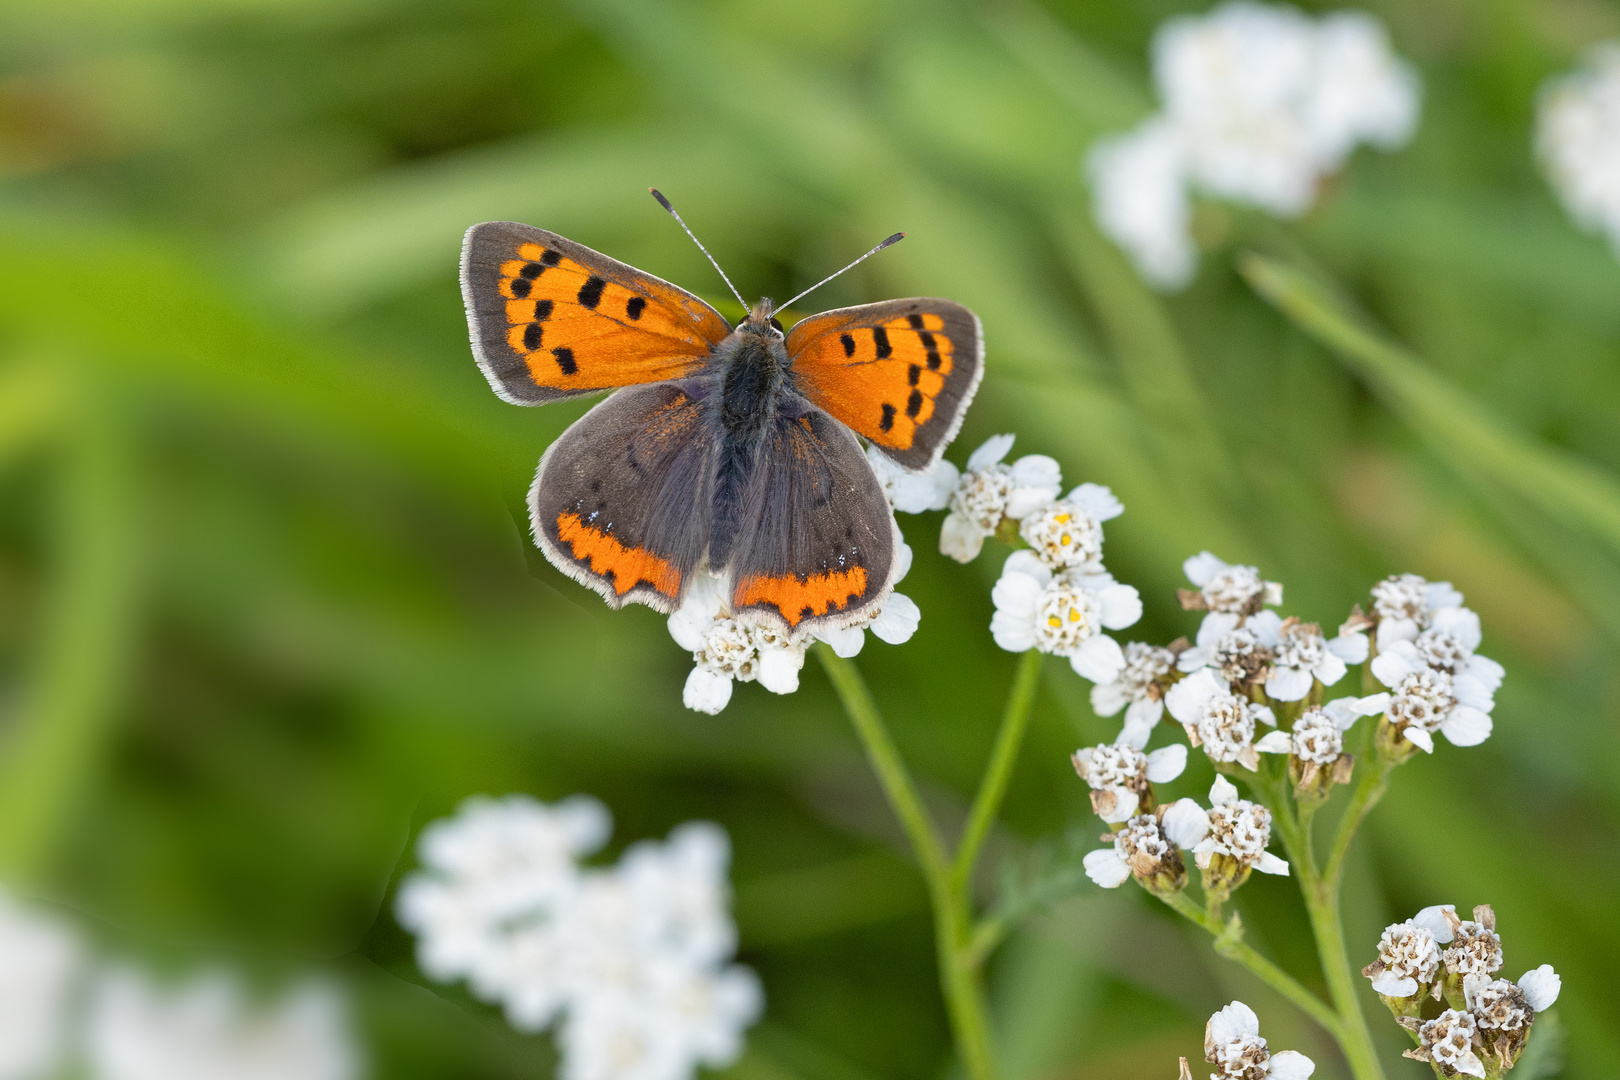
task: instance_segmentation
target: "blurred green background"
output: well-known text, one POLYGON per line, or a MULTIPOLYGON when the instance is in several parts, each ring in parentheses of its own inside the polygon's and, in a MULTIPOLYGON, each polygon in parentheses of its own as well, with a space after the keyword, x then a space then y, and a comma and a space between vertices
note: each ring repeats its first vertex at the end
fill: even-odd
MULTIPOLYGON (((1195 222, 1206 265, 1190 291, 1167 300, 1146 291, 1093 228, 1077 165, 1088 143, 1152 110, 1146 44, 1163 17, 1206 6, 1162 0, 1017 3, 742 0, 7 0, 0 15, 0 873, 23 892, 80 912, 113 946, 184 965, 219 955, 267 970, 320 962, 348 973, 376 1077, 545 1078, 555 1059, 457 988, 427 985, 389 908, 416 830, 472 793, 596 794, 616 813, 615 848, 701 816, 731 832, 743 959, 763 975, 768 1003, 737 1080, 923 1080, 950 1067, 924 891, 848 725, 814 662, 791 698, 745 686, 717 719, 680 708, 686 658, 647 608, 616 613, 545 565, 524 539, 523 496, 538 454, 586 404, 523 411, 497 401, 470 359, 455 273, 460 234, 474 221, 513 218, 549 228, 694 289, 735 315, 710 267, 645 193, 659 185, 749 295, 792 293, 898 228, 908 240, 816 294, 812 309, 913 294, 952 296, 982 315, 989 371, 953 459, 1000 430, 1122 496, 1128 512, 1107 530, 1110 569, 1143 590, 1149 615, 1128 637, 1165 641, 1197 625, 1172 599, 1184 557, 1206 547, 1287 583, 1288 611, 1335 626, 1377 577, 1408 569, 1461 587, 1509 673, 1484 747, 1441 750, 1404 768, 1357 849, 1347 904, 1353 962, 1370 961, 1380 927, 1431 902, 1495 903, 1512 976, 1547 961, 1563 974, 1568 1077, 1609 1076, 1620 1056, 1620 667, 1620 261, 1566 220, 1534 168, 1530 136, 1535 87, 1620 26, 1620 4, 1598 0, 1375 0, 1427 87, 1420 132, 1399 154, 1359 153, 1306 219, 1290 225, 1207 205, 1195 222), (1322 294, 1406 347, 1332 352, 1257 295, 1234 267, 1247 250, 1330 283, 1322 294)), ((993 964, 992 993, 1008 1080, 1174 1075, 1176 1055, 1200 1056, 1203 1019, 1235 995, 1256 1006, 1271 1045, 1305 1050, 1329 1079, 1344 1072, 1324 1037, 1140 893, 1082 887, 1028 923, 993 964)), ((905 586, 925 615, 909 645, 870 643, 860 660, 942 822, 959 821, 987 752, 1014 663, 987 634, 999 548, 964 569, 934 554, 940 514, 902 520, 919 559, 905 586)), ((1017 860, 1039 838, 1098 829, 1065 754, 1118 728, 1090 715, 1084 681, 1051 662, 992 858, 1017 860)), ((1256 880, 1240 896, 1252 941, 1318 986, 1304 915, 1288 881, 1256 880)), ((1428 1073, 1395 1057, 1404 1039, 1368 996, 1393 1077, 1428 1073)), ((1210 777, 1201 760, 1172 790, 1202 796, 1210 777)))

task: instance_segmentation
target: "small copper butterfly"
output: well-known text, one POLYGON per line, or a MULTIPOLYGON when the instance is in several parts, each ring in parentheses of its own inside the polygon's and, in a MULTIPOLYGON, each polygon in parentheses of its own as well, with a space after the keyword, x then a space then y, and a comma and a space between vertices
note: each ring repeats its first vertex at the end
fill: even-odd
POLYGON ((769 298, 753 305, 737 328, 696 295, 553 233, 519 223, 485 222, 468 229, 462 253, 461 280, 474 354, 495 393, 508 402, 531 406, 609 389, 611 393, 565 431, 544 453, 528 497, 534 539, 551 563, 617 608, 633 600, 667 613, 676 609, 697 573, 722 577, 734 615, 777 624, 791 634, 856 624, 870 618, 892 589, 901 534, 857 434, 905 469, 931 468, 957 431, 983 373, 980 321, 969 309, 945 299, 915 298, 849 307, 807 317, 785 332, 769 298))

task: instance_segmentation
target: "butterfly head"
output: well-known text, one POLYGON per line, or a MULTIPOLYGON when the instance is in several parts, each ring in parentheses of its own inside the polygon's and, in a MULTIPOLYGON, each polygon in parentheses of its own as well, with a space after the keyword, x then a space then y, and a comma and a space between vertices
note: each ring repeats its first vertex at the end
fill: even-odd
POLYGON ((755 334, 769 338, 780 339, 784 336, 784 330, 781 323, 774 316, 774 311, 778 310, 769 298, 762 298, 759 302, 752 306, 746 319, 738 329, 742 332, 755 334))

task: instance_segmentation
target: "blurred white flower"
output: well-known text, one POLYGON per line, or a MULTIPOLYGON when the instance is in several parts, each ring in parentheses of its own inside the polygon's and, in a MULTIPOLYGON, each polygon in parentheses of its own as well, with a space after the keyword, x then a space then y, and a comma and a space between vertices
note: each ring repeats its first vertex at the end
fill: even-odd
MULTIPOLYGON (((1196 587, 1196 591, 1180 590, 1177 595, 1184 609, 1207 610, 1206 623, 1216 614, 1234 617, 1215 621, 1222 633, 1229 632, 1268 605, 1274 606, 1282 603, 1283 589, 1280 583, 1262 580, 1257 567, 1228 564, 1207 550, 1185 560, 1183 567, 1188 580, 1196 587)), ((1200 628, 1200 641, 1216 631, 1200 628)))
POLYGON ((1027 455, 1008 465, 1003 462, 1015 442, 1013 434, 993 436, 972 453, 949 501, 950 512, 941 527, 940 552, 962 563, 969 562, 979 554, 985 538, 995 533, 1004 519, 1020 520, 1027 514, 1056 499, 1061 491, 1061 471, 1055 459, 1042 455, 1027 455))
POLYGON ((1548 81, 1540 92, 1537 110, 1535 141, 1537 153, 1560 200, 1582 229, 1605 236, 1620 254, 1620 44, 1608 43, 1592 48, 1580 70, 1548 81))
POLYGON ((97 1080, 353 1080, 361 1074, 360 1056, 349 1032, 343 1001, 331 987, 313 984, 298 988, 276 1003, 256 1007, 245 1001, 239 984, 222 974, 207 975, 174 990, 159 987, 131 969, 116 969, 100 978, 91 1003, 86 1042, 91 1075, 97 1080))
POLYGON ((632 844, 614 868, 580 868, 574 860, 606 841, 606 812, 592 800, 577 798, 551 808, 515 796, 501 803, 471 800, 459 818, 437 823, 424 833, 423 870, 406 880, 397 906, 401 923, 418 934, 422 970, 442 982, 465 977, 478 997, 504 1005, 509 1022, 520 1030, 537 1031, 560 1018, 561 1075, 568 1080, 690 1080, 697 1066, 725 1067, 741 1052, 743 1030, 760 1015, 763 994, 752 971, 728 963, 736 948, 736 931, 729 912, 729 844, 723 829, 698 821, 677 827, 666 841, 632 844), (445 949, 446 939, 476 937, 475 948, 445 949))
POLYGON ((1274 875, 1289 874, 1289 864, 1266 850, 1270 839, 1271 815, 1264 806, 1239 798, 1236 787, 1222 776, 1217 776, 1210 792, 1211 807, 1208 813, 1208 834, 1193 848, 1197 865, 1201 868, 1208 868, 1216 856, 1224 856, 1243 866, 1274 875))
POLYGON ((1495 703, 1490 687, 1468 673, 1456 675, 1429 667, 1413 642, 1397 639, 1371 661, 1372 673, 1392 691, 1386 715, 1407 741, 1427 752, 1433 752, 1433 733, 1438 731, 1456 746, 1476 746, 1490 736, 1493 727, 1489 714, 1495 703))
POLYGON ((1275 611, 1262 611, 1247 617, 1228 612, 1211 612, 1201 623, 1193 647, 1184 650, 1178 658, 1178 669, 1189 673, 1208 667, 1236 691, 1246 693, 1250 687, 1260 685, 1268 678, 1282 620, 1275 611))
MULTIPOLYGON (((775 694, 796 692, 809 640, 787 636, 772 626, 742 622, 726 613, 726 582, 713 574, 702 574, 694 580, 681 607, 669 617, 668 628, 676 643, 692 652, 695 665, 683 689, 683 703, 688 708, 713 715, 722 711, 731 698, 733 680, 745 682, 756 681, 775 694)), ((909 563, 909 548, 904 550, 909 563)))
POLYGON ((955 465, 942 458, 931 468, 919 472, 903 468, 873 446, 868 446, 866 455, 893 509, 899 512, 914 514, 946 508, 961 476, 955 465))
POLYGON ((1383 25, 1367 14, 1344 12, 1314 19, 1294 7, 1232 0, 1204 14, 1173 17, 1158 29, 1152 47, 1153 71, 1163 110, 1127 135, 1111 137, 1094 146, 1087 159, 1097 220, 1104 233, 1126 250, 1146 280, 1160 288, 1177 289, 1190 281, 1198 258, 1189 231, 1188 189, 1257 206, 1283 217, 1297 216, 1313 204, 1322 178, 1339 170, 1359 142, 1393 150, 1411 138, 1417 119, 1421 88, 1413 70, 1393 54, 1383 25))
POLYGON ((1343 734, 1361 717, 1381 714, 1388 706, 1389 694, 1379 694, 1363 698, 1339 698, 1320 706, 1307 706, 1292 725, 1291 732, 1272 731, 1256 742, 1255 749, 1263 753, 1288 753, 1304 765, 1306 774, 1300 783, 1308 785, 1319 768, 1335 764, 1343 754, 1343 734))
POLYGON ((1259 1033, 1258 1019, 1251 1008, 1239 1001, 1234 1001, 1211 1016, 1206 1026, 1205 1042, 1206 1060, 1218 1070, 1211 1074, 1211 1080, 1252 1080, 1256 1077, 1268 1077, 1272 1080, 1306 1080, 1314 1071, 1314 1062, 1295 1051, 1270 1052, 1266 1041, 1259 1033))
POLYGON ((1276 727, 1275 716, 1269 708, 1232 693, 1225 682, 1215 675, 1212 668, 1203 668, 1177 683, 1166 693, 1166 706, 1173 717, 1182 723, 1192 744, 1203 748, 1212 760, 1220 763, 1236 762, 1251 770, 1259 768, 1258 749, 1253 745, 1258 723, 1276 727))
POLYGON ((1390 577, 1372 586, 1373 612, 1378 621, 1377 640, 1379 649, 1383 650, 1391 642, 1398 639, 1412 640, 1431 625, 1436 612, 1444 608, 1462 606, 1463 596, 1447 582, 1432 583, 1418 575, 1407 573, 1390 577))
POLYGON ((996 644, 1009 651, 1022 652, 1034 648, 1042 652, 1067 657, 1076 673, 1095 682, 1114 682, 1125 667, 1125 656, 1117 642, 1102 631, 1123 629, 1137 622, 1143 610, 1136 588, 1118 583, 1108 574, 1084 574, 1071 571, 1054 575, 1032 550, 1018 550, 1009 556, 991 595, 996 609, 990 626, 996 644))
POLYGON ((1173 292, 1191 282, 1198 265, 1198 253, 1191 234, 1191 211, 1181 139, 1174 125, 1161 116, 1152 117, 1128 133, 1100 139, 1088 152, 1084 169, 1092 189, 1094 214, 1100 230, 1126 253, 1143 279, 1157 288, 1173 292))
MULTIPOLYGON (((1177 850, 1184 838, 1172 833, 1171 811, 1173 807, 1159 815, 1142 814, 1129 818, 1122 829, 1103 836, 1113 845, 1087 853, 1083 860, 1084 869, 1090 879, 1102 888, 1116 888, 1133 875, 1147 888, 1176 891, 1185 885, 1185 868, 1177 850)), ((1179 830, 1185 823, 1179 816, 1174 827, 1179 830)))
POLYGON ((85 966, 86 946, 71 925, 34 910, 0 890, 0 1080, 33 1080, 54 1074, 64 1048, 70 998, 85 966))
POLYGON ((1087 573, 1102 572, 1103 522, 1123 514, 1124 508, 1108 487, 1088 482, 1077 487, 1061 500, 1050 503, 1029 512, 1020 521, 1020 536, 1049 568, 1055 571, 1076 570, 1087 573))
POLYGON ((1124 665, 1116 679, 1095 684, 1089 694, 1093 711, 1100 717, 1114 716, 1123 708, 1126 712, 1123 728, 1118 741, 1140 749, 1145 747, 1153 730, 1163 715, 1163 691, 1158 681, 1170 673, 1177 657, 1168 649, 1132 641, 1123 647, 1124 665))
POLYGON ((1479 615, 1464 607, 1450 605, 1431 612, 1428 626, 1411 641, 1418 654, 1429 667, 1455 675, 1466 675, 1477 681, 1491 693, 1500 687, 1504 674, 1501 664, 1475 653, 1482 639, 1479 615))

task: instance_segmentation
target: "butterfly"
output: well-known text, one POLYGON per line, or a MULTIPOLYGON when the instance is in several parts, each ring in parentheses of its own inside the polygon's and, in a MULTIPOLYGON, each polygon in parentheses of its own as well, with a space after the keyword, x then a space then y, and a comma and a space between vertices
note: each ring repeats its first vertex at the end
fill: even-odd
POLYGON ((946 299, 914 298, 843 308, 804 318, 785 332, 769 299, 752 305, 736 328, 696 295, 549 231, 514 222, 484 222, 467 230, 460 277, 475 358, 497 396, 516 405, 536 405, 611 390, 545 450, 528 497, 534 541, 555 568, 599 593, 614 609, 635 601, 667 613, 677 609, 699 574, 720 577, 733 616, 796 635, 864 623, 874 616, 893 586, 902 538, 880 482, 857 437, 908 471, 930 468, 956 433, 982 376, 982 333, 974 313, 946 299))

